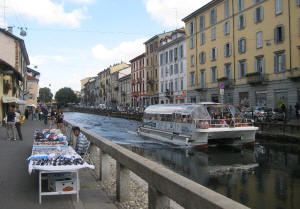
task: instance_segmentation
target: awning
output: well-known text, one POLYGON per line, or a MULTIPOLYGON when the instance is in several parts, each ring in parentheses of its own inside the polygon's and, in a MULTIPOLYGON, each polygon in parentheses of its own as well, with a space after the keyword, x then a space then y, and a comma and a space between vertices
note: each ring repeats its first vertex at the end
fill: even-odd
POLYGON ((27 104, 28 107, 32 107, 36 108, 36 105, 32 104, 27 104))
POLYGON ((22 105, 26 105, 27 104, 26 101, 19 99, 15 97, 5 96, 2 97, 2 102, 5 103, 14 103, 22 105))

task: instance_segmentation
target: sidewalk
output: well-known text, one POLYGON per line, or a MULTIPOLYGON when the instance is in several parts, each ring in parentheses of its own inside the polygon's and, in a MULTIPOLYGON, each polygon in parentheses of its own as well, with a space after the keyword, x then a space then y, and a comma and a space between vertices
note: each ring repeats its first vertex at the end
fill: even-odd
POLYGON ((8 141, 6 138, 6 129, 2 127, 0 129, 0 208, 7 209, 19 209, 21 208, 36 209, 44 208, 42 209, 64 209, 68 208, 73 209, 92 209, 96 208, 111 209, 116 209, 116 207, 101 189, 101 186, 97 183, 89 169, 84 169, 80 171, 81 190, 80 191, 80 202, 76 203, 76 195, 70 195, 48 196, 43 197, 41 206, 38 203, 38 176, 36 172, 29 175, 26 159, 30 156, 32 148, 33 138, 33 133, 35 129, 40 129, 44 128, 43 121, 35 121, 27 120, 22 127, 22 130, 24 141, 8 141))

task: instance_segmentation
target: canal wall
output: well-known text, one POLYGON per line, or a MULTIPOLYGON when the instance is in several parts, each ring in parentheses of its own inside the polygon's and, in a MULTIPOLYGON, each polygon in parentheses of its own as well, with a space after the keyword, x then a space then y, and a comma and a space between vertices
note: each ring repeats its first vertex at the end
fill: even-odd
MULTIPOLYGON (((109 162, 110 157, 115 160, 116 180, 116 200, 119 202, 123 202, 130 201, 130 173, 132 172, 148 183, 148 208, 155 209, 170 208, 170 200, 174 200, 178 204, 187 209, 199 209, 203 208, 208 209, 229 208, 242 209, 247 207, 226 197, 184 177, 172 171, 157 163, 143 157, 121 146, 116 144, 109 140, 90 132, 82 127, 81 130, 84 135, 85 134, 90 142, 90 150, 95 146, 98 150, 98 165, 95 165, 99 173, 98 178, 103 182, 112 177, 108 171, 111 165, 109 162)), ((68 138, 72 140, 72 128, 76 125, 65 120, 65 133, 68 138)))

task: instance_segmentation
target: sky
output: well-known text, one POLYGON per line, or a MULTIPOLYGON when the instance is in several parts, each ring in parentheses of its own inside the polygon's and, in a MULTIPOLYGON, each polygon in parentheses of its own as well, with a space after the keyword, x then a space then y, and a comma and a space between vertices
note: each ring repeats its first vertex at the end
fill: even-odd
POLYGON ((144 42, 155 35, 167 31, 185 26, 181 19, 210 1, 211 0, 0 0, 0 27, 5 28, 12 25, 14 34, 24 39, 30 61, 30 66, 41 73, 40 82, 40 87, 49 87, 54 94, 59 88, 68 87, 78 91, 80 90, 80 80, 87 77, 95 76, 101 71, 113 64, 118 63, 122 61, 128 63, 132 59, 145 51, 144 42), (24 38, 19 35, 21 28, 28 33, 24 38))

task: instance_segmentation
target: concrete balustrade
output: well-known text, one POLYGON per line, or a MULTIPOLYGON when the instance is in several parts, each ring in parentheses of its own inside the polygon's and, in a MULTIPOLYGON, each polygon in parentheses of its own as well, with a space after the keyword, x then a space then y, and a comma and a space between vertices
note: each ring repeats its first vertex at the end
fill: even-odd
MULTIPOLYGON (((246 209, 247 207, 205 187, 182 176, 166 168, 159 164, 134 153, 131 151, 125 148, 91 132, 83 128, 81 128, 82 133, 86 135, 92 144, 96 146, 100 149, 100 163, 99 167, 100 171, 100 178, 103 182, 104 179, 109 178, 109 166, 107 162, 108 156, 112 157, 116 162, 117 169, 116 186, 117 195, 116 199, 121 202, 129 200, 130 189, 129 185, 130 181, 130 171, 133 172, 148 183, 148 200, 150 209, 162 209, 170 207, 170 198, 186 209, 219 209, 224 208, 233 209, 246 209)), ((66 126, 69 127, 75 126, 75 124, 65 121, 66 126)))

